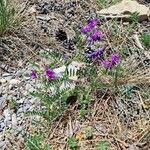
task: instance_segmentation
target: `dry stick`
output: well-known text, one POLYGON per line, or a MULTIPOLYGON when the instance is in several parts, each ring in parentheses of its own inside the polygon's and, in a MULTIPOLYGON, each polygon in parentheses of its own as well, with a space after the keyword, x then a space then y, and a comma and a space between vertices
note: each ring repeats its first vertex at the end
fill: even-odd
MULTIPOLYGON (((112 135, 109 136, 111 136, 117 141, 121 143, 126 147, 128 147, 128 144, 123 141, 122 141, 118 139, 112 135)), ((109 120, 110 124, 112 124, 112 122, 109 117, 109 115, 107 115, 107 116, 109 120)), ((114 131, 112 131, 114 135, 115 135, 114 131)))
MULTIPOLYGON (((92 114, 93 118, 95 116, 98 110, 99 109, 95 109, 98 108, 100 104, 99 102, 103 99, 103 98, 107 92, 107 90, 104 95, 103 93, 103 96, 97 101, 96 102, 94 106, 94 110, 95 110, 92 114), (98 107, 97 106, 98 103, 98 107)), ((106 100, 107 102, 110 97, 106 100)))
POLYGON ((50 139, 52 139, 56 130, 56 129, 59 125, 62 119, 62 117, 61 117, 58 122, 54 129, 53 128, 53 132, 49 135, 50 139))
POLYGON ((22 13, 23 13, 26 8, 29 1, 30 0, 26 0, 25 5, 24 3, 24 7, 22 7, 22 9, 18 12, 17 16, 22 13))
POLYGON ((138 144, 148 133, 149 135, 150 131, 148 128, 147 130, 149 131, 145 131, 142 136, 141 136, 137 142, 138 144))

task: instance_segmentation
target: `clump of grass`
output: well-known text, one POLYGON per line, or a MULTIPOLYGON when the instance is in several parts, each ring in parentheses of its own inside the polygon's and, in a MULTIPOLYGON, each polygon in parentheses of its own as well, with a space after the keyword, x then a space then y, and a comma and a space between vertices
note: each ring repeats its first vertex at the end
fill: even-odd
POLYGON ((15 9, 10 7, 7 0, 6 1, 4 0, 0 0, 0 35, 2 35, 8 31, 11 27, 15 25, 15 9))
POLYGON ((69 137, 67 142, 69 146, 72 150, 77 150, 78 148, 78 143, 75 137, 69 137))
POLYGON ((143 33, 141 36, 141 40, 144 46, 148 48, 150 48, 150 33, 143 33))
POLYGON ((97 150, 109 150, 109 142, 105 140, 104 141, 100 141, 97 145, 97 150))
POLYGON ((43 137, 39 134, 40 135, 31 135, 33 136, 30 135, 27 139, 27 141, 26 146, 27 150, 52 150, 50 145, 44 143, 44 141, 43 137))
POLYGON ((112 1, 106 0, 97 0, 97 5, 101 8, 103 8, 108 7, 117 3, 121 1, 119 0, 110 0, 112 1))

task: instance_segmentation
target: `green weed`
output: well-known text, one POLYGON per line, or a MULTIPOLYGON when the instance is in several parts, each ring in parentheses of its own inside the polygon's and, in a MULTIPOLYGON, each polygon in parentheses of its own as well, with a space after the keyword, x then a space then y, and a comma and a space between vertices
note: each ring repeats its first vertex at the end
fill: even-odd
POLYGON ((110 142, 103 140, 105 141, 100 141, 97 145, 97 149, 95 150, 109 150, 109 146, 110 148, 109 143, 110 142))
POLYGON ((108 0, 97 0, 97 5, 101 8, 103 8, 108 7, 117 3, 121 1, 119 0, 110 0, 112 1, 108 0))
POLYGON ((141 40, 144 46, 148 48, 150 48, 150 33, 142 33, 141 38, 141 40))
POLYGON ((6 31, 10 30, 11 27, 15 25, 15 13, 16 13, 14 8, 11 8, 10 5, 9 5, 7 0, 6 1, 4 0, 0 0, 0 35, 3 35, 6 31))
POLYGON ((69 146, 72 150, 77 150, 78 148, 78 143, 75 137, 69 137, 67 142, 69 146))

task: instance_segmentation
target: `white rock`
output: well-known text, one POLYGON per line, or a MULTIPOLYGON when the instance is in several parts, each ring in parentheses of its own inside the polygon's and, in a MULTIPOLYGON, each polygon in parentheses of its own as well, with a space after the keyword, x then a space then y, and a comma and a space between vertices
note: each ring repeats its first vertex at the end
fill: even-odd
POLYGON ((103 9, 97 12, 98 14, 103 15, 106 17, 115 18, 115 17, 118 18, 128 18, 130 17, 130 13, 138 12, 139 14, 139 19, 142 20, 148 19, 148 18, 150 14, 150 12, 149 7, 147 7, 144 5, 138 3, 137 1, 133 0, 122 0, 121 2, 109 7, 110 8, 103 9))
POLYGON ((17 119, 16 114, 12 114, 12 127, 14 130, 17 126, 17 119))
POLYGON ((6 142, 4 141, 0 141, 0 146, 1 150, 3 150, 3 146, 4 148, 6 146, 6 142))
POLYGON ((5 109, 3 112, 3 115, 6 117, 4 118, 9 118, 10 116, 10 110, 9 109, 5 109))
POLYGON ((26 99, 22 98, 16 102, 19 104, 22 104, 25 100, 26 99))
POLYGON ((8 82, 12 85, 15 85, 20 83, 21 81, 17 79, 12 79, 8 82))
POLYGON ((2 83, 2 84, 7 82, 7 80, 3 78, 1 80, 0 78, 0 83, 2 83))

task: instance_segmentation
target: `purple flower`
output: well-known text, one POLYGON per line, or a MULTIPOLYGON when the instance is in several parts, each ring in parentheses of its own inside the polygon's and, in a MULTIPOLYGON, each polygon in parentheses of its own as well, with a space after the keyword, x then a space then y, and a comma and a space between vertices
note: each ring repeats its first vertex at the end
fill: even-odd
POLYGON ((103 31, 97 30, 96 30, 90 37, 93 42, 101 39, 103 35, 102 32, 103 31))
POLYGON ((90 20, 88 24, 85 26, 81 28, 81 32, 86 33, 92 32, 91 31, 92 29, 97 26, 98 20, 97 18, 90 20))
POLYGON ((99 58, 97 57, 102 57, 104 53, 105 47, 101 48, 99 48, 93 52, 89 54, 87 54, 88 57, 93 60, 94 59, 99 58))
POLYGON ((88 26, 92 29, 97 26, 98 22, 98 20, 99 19, 95 18, 91 20, 90 20, 88 24, 88 26))
POLYGON ((111 55, 112 64, 115 65, 119 63, 120 57, 118 53, 115 53, 111 55))
POLYGON ((55 79, 56 74, 55 73, 53 70, 47 67, 46 70, 46 76, 50 79, 52 80, 55 79))
POLYGON ((120 57, 118 53, 115 53, 111 55, 111 60, 105 60, 101 63, 103 64, 105 68, 110 69, 114 68, 113 67, 119 63, 120 59, 120 57))
POLYGON ((37 77, 37 71, 36 70, 32 70, 31 74, 31 78, 34 79, 38 78, 37 77))
POLYGON ((101 63, 105 66, 104 67, 108 69, 112 69, 113 65, 112 65, 111 61, 107 60, 105 60, 101 63))
POLYGON ((91 30, 90 26, 87 25, 81 28, 81 32, 86 33, 90 32, 92 29, 91 30))

